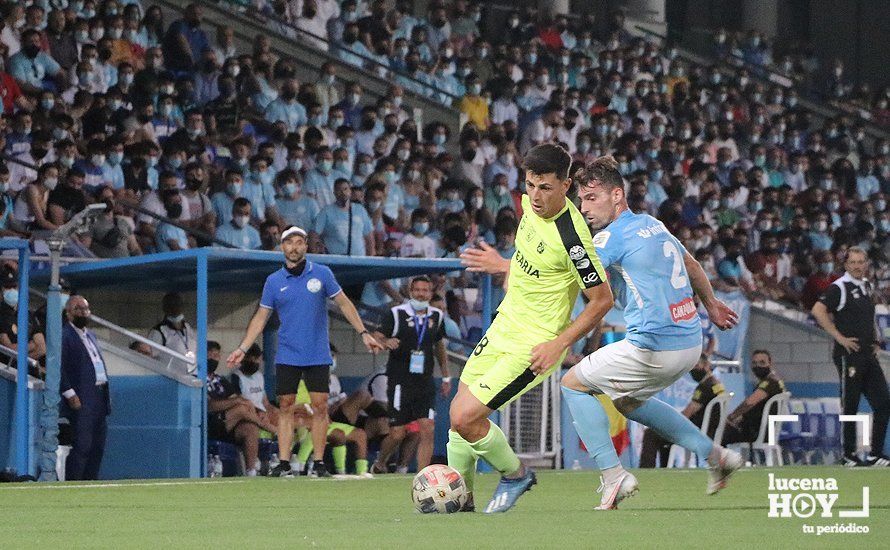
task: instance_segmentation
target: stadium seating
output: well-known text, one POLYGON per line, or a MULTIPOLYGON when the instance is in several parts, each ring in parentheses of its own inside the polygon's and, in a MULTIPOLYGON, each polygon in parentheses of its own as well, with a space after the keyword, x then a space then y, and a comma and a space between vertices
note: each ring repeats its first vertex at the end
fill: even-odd
MULTIPOLYGON (((733 392, 724 392, 713 399, 706 405, 701 426, 701 431, 705 434, 710 425, 712 414, 720 414, 719 423, 714 435, 713 439, 715 443, 720 444, 728 415, 728 405, 734 394, 733 392)), ((686 467, 696 467, 702 463, 706 457, 697 457, 693 452, 684 449, 676 445, 672 445, 668 457, 668 467, 671 468, 682 465, 686 467), (681 455, 684 459, 680 462, 681 455)))
MULTIPOLYGON (((764 458, 764 463, 768 466, 780 466, 784 465, 784 460, 782 456, 781 447, 779 444, 770 445, 768 441, 768 428, 770 415, 781 415, 788 414, 788 404, 791 396, 790 392, 783 392, 772 397, 766 402, 757 438, 749 446, 750 456, 754 459, 758 459, 761 453, 764 458)), ((781 430, 783 423, 777 421, 776 426, 777 434, 781 430)))

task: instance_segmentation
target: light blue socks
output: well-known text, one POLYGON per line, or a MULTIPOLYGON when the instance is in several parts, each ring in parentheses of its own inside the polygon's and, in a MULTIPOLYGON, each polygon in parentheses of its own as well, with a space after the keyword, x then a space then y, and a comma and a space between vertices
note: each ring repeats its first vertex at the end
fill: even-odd
POLYGON ((589 454, 596 462, 600 470, 605 470, 619 465, 619 460, 610 436, 609 421, 606 411, 597 398, 589 394, 564 387, 561 387, 562 394, 572 414, 574 421, 574 425, 589 454))
POLYGON ((697 454, 699 458, 706 459, 714 446, 713 442, 704 434, 687 418, 671 406, 655 398, 651 398, 625 417, 654 429, 665 438, 697 454))

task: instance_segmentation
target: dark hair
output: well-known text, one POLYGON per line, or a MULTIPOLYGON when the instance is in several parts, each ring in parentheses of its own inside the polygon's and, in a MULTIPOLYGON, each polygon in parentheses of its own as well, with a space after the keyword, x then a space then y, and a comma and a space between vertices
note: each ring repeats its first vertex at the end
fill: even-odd
POLYGON ((250 201, 246 198, 242 197, 238 197, 233 201, 233 205, 232 209, 233 213, 237 209, 241 208, 245 206, 250 206, 250 201))
POLYGON ((245 353, 245 357, 262 357, 263 353, 261 348, 256 344, 252 344, 245 353))
POLYGON ((764 349, 757 349, 752 352, 752 358, 754 355, 761 354, 766 355, 769 359, 771 363, 772 361, 772 357, 769 351, 768 351, 764 349))
POLYGON ((420 276, 413 277, 410 282, 409 287, 409 289, 413 288, 414 284, 417 282, 425 282, 431 284, 433 284, 431 280, 428 276, 424 275, 418 275, 420 276))
POLYGON ((575 171, 573 177, 575 182, 581 187, 589 186, 594 182, 609 188, 624 188, 623 179, 618 169, 618 162, 611 156, 600 157, 589 163, 579 167, 575 171))
POLYGON ((207 346, 208 350, 221 350, 221 345, 216 341, 209 340, 208 342, 207 340, 207 346))
POLYGON ((522 168, 527 171, 540 175, 554 173, 558 179, 563 180, 568 178, 571 164, 571 157, 565 149, 555 144, 542 144, 534 147, 526 153, 523 162, 522 168))

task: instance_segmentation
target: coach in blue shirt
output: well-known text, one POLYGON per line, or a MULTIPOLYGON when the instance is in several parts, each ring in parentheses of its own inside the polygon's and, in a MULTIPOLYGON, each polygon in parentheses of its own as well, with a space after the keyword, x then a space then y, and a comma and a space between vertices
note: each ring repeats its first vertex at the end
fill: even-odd
POLYGON ((323 459, 328 427, 327 403, 329 388, 331 358, 328 329, 327 300, 333 299, 347 320, 360 335, 366 348, 373 353, 384 350, 382 346, 366 329, 354 305, 344 293, 328 267, 306 260, 307 232, 298 227, 290 226, 281 234, 281 248, 285 256, 285 266, 267 277, 258 309, 249 324, 244 338, 238 348, 229 355, 227 362, 230 369, 242 361, 246 351, 262 332, 273 310, 277 313, 281 324, 278 333, 278 348, 276 354, 276 389, 281 410, 278 423, 280 464, 269 474, 276 477, 291 477, 292 473, 289 461, 293 442, 295 400, 300 380, 304 380, 309 391, 313 413, 311 430, 314 449, 314 462, 310 467, 309 474, 319 478, 329 476, 324 467, 323 459))

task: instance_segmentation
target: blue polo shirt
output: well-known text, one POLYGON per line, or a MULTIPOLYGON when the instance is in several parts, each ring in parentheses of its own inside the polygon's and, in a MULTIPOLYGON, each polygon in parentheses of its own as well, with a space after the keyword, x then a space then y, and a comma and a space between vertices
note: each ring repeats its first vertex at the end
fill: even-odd
POLYGON ((278 347, 275 360, 276 364, 291 365, 301 367, 307 366, 330 365, 332 361, 330 350, 328 326, 327 300, 341 292, 341 288, 330 269, 326 266, 307 261, 301 276, 295 277, 283 268, 267 276, 259 306, 277 311, 280 322, 278 333, 278 347))

